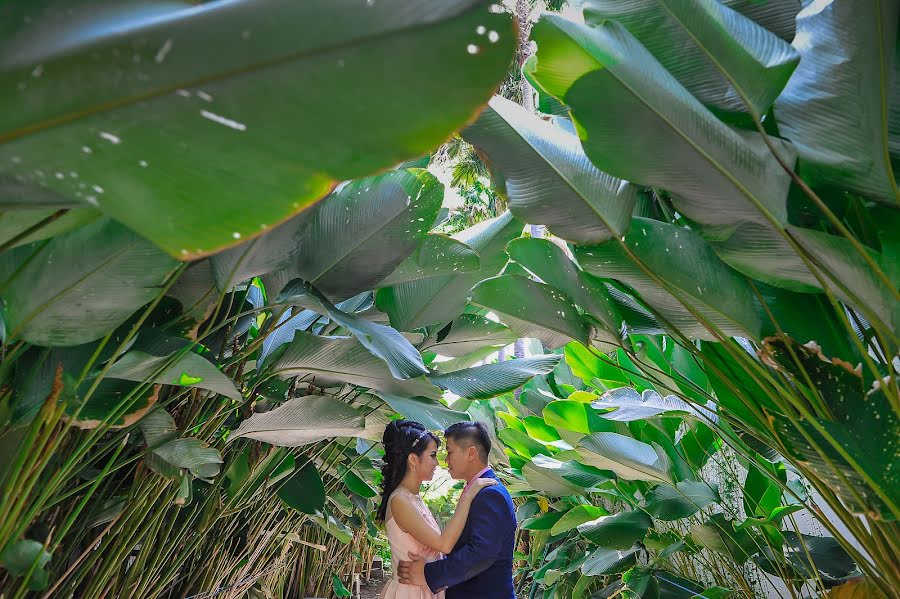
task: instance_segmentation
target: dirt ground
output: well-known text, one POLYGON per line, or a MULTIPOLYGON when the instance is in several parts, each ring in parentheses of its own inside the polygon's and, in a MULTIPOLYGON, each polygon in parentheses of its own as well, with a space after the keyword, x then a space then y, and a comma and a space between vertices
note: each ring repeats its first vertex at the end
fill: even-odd
POLYGON ((389 578, 380 579, 374 576, 366 585, 365 581, 360 588, 360 595, 359 599, 378 599, 383 588, 389 578))

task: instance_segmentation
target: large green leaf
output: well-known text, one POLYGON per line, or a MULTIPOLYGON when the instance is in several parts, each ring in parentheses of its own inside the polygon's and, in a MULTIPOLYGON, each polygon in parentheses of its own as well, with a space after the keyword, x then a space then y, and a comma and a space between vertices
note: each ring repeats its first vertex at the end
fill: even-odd
POLYGON ((405 380, 394 378, 385 362, 370 352, 354 338, 331 338, 318 336, 298 330, 282 355, 275 360, 272 366, 272 372, 282 377, 309 374, 335 379, 401 396, 420 396, 437 398, 440 391, 423 377, 405 380))
POLYGON ((612 515, 602 516, 595 520, 583 523, 577 527, 579 534, 599 546, 616 549, 627 549, 633 546, 635 542, 642 540, 652 525, 652 519, 644 512, 640 510, 631 510, 612 515))
POLYGON ((92 208, 77 208, 69 209, 60 215, 58 210, 51 208, 18 209, 19 208, 0 211, 0 244, 8 244, 9 248, 56 236, 89 223, 100 217, 100 213, 92 208))
POLYGON ((606 510, 598 506, 588 505, 579 505, 569 509, 551 529, 551 535, 557 535, 574 529, 581 524, 595 520, 605 514, 606 510))
POLYGON ((52 554, 44 549, 44 544, 32 539, 19 539, 6 546, 0 554, 0 563, 14 578, 22 577, 32 572, 26 587, 30 590, 43 590, 49 583, 49 577, 47 571, 43 569, 51 559, 52 554))
POLYGON ((175 299, 182 305, 182 319, 192 324, 197 324, 205 320, 214 309, 220 297, 209 260, 205 259, 188 264, 176 281, 168 290, 166 295, 175 299))
POLYGON ((197 438, 177 438, 177 427, 171 415, 163 409, 157 409, 143 417, 140 422, 141 431, 148 446, 151 450, 145 458, 147 465, 161 475, 171 478, 179 476, 182 470, 188 470, 196 477, 206 479, 216 477, 223 462, 221 455, 218 450, 211 448, 197 438))
MULTIPOLYGON (((600 169, 633 182, 670 190, 677 210, 705 228, 710 237, 726 237, 731 226, 745 221, 783 224, 787 222, 786 198, 790 180, 758 134, 728 128, 695 98, 623 26, 610 20, 595 28, 567 21, 556 15, 544 15, 531 32, 539 47, 535 78, 570 107, 587 155, 600 169)), ((787 147, 779 148, 789 165, 794 161, 787 147)))
MULTIPOLYGON (((531 461, 522 467, 522 474, 534 490, 552 498, 574 495, 585 495, 591 491, 595 485, 604 482, 609 479, 599 474, 592 475, 587 471, 580 471, 571 463, 562 462, 542 454, 536 454, 532 456, 531 461)), ((594 519, 602 514, 596 514, 594 519)))
POLYGON ((446 327, 436 331, 424 340, 419 346, 420 351, 430 351, 447 357, 461 357, 484 348, 491 348, 494 352, 516 341, 518 336, 502 323, 493 321, 482 316, 471 314, 462 314, 454 320, 446 327))
POLYGON ((673 486, 664 484, 658 485, 646 493, 646 510, 657 519, 669 521, 676 520, 690 516, 712 503, 721 501, 717 488, 709 483, 684 480, 673 486))
POLYGON ((241 400, 241 393, 230 378, 215 367, 211 362, 193 352, 186 352, 179 356, 167 355, 160 356, 135 349, 127 352, 109 368, 106 374, 107 378, 115 378, 139 382, 148 381, 163 384, 197 388, 210 390, 235 400, 241 400))
POLYGON ((320 199, 339 181, 361 177, 431 150, 476 114, 505 75, 517 40, 509 15, 490 10, 490 2, 475 0, 428 0, 412 10, 404 0, 355 3, 274 1, 263 6, 251 0, 188 6, 178 2, 150 7, 145 4, 79 3, 75 9, 56 5, 37 13, 28 2, 5 6, 0 54, 0 87, 12 91, 0 100, 0 158, 6 200, 39 195, 45 188, 76 202, 92 204, 181 258, 206 254, 257 235, 320 199), (490 38, 474 33, 479 26, 494 32, 490 38), (78 179, 53 175, 75 171, 78 179))
POLYGON ((578 450, 585 463, 601 469, 611 470, 618 476, 626 480, 642 480, 674 484, 670 472, 671 466, 669 458, 661 449, 620 434, 609 432, 592 433, 580 440, 578 450))
POLYGON ((429 377, 432 383, 449 390, 458 396, 468 399, 487 399, 513 390, 523 385, 534 376, 546 374, 552 370, 562 356, 551 354, 537 357, 509 360, 497 363, 474 367, 444 374, 434 374, 429 377))
POLYGON ((373 322, 348 312, 344 312, 335 306, 315 288, 303 280, 297 279, 287 285, 278 299, 279 303, 293 303, 329 316, 332 321, 345 328, 367 349, 373 354, 385 361, 394 377, 402 379, 414 378, 428 373, 419 352, 406 338, 393 328, 373 322))
POLYGON ((613 19, 625 26, 669 72, 703 103, 723 111, 734 112, 752 112, 759 116, 763 115, 784 87, 799 60, 799 55, 789 44, 739 12, 716 0, 691 1, 687 0, 588 0, 585 4, 585 21, 590 24, 600 24, 607 19, 613 19))
POLYGON ((292 399, 277 408, 268 412, 254 414, 241 423, 240 427, 231 434, 231 439, 246 437, 280 446, 300 446, 339 436, 355 436, 365 431, 365 419, 362 413, 340 400, 326 396, 305 396, 292 399))
POLYGON ((690 307, 727 336, 736 335, 758 337, 762 325, 752 290, 744 277, 722 262, 710 245, 694 231, 658 221, 635 217, 632 228, 621 243, 617 240, 594 246, 575 246, 575 256, 582 268, 597 276, 618 280, 634 289, 647 304, 661 315, 673 328, 690 337, 709 339, 716 338, 685 306, 690 307), (632 256, 640 260, 647 269, 666 284, 664 288, 632 260, 632 256))
POLYGON ((622 321, 617 305, 610 296, 608 288, 599 280, 583 271, 566 254, 562 248, 549 240, 536 238, 522 238, 511 241, 506 250, 511 258, 522 265, 546 283, 561 291, 577 305, 601 324, 592 331, 592 337, 602 342, 613 342, 618 340, 622 321))
POLYGON ((690 531, 691 537, 699 544, 705 548, 735 560, 738 564, 742 564, 762 548, 750 533, 742 529, 735 529, 733 522, 722 513, 715 513, 707 521, 702 524, 691 525, 690 531))
POLYGON ((477 252, 467 245, 446 235, 434 233, 429 233, 415 252, 398 265, 396 269, 384 279, 378 281, 377 286, 384 287, 435 276, 461 274, 479 270, 481 266, 480 259, 477 252))
MULTIPOLYGON (((222 290, 228 290, 252 277, 271 273, 277 270, 289 268, 292 264, 298 261, 298 249, 309 227, 311 210, 307 210, 291 218, 259 236, 251 240, 213 255, 208 259, 217 287, 222 290)), ((266 286, 269 293, 274 295, 266 286)))
MULTIPOLYGON (((270 272, 277 266, 282 267, 269 276, 279 281, 303 278, 333 300, 344 299, 373 288, 409 256, 425 238, 443 200, 443 186, 433 175, 421 169, 395 171, 350 182, 302 215, 285 225, 286 231, 273 231, 271 243, 268 235, 226 252, 226 258, 217 277, 221 286, 231 269, 230 263, 240 261, 243 254, 250 253, 251 262, 246 265, 241 263, 240 277, 230 277, 230 283, 234 284, 250 276, 270 272)), ((213 260, 215 265, 219 259, 217 255, 213 260)))
POLYGON ((388 314, 392 325, 399 330, 409 330, 437 323, 445 324, 463 312, 469 292, 475 284, 498 273, 509 260, 504 250, 507 243, 521 234, 523 224, 507 212, 499 217, 482 222, 455 235, 454 239, 466 244, 480 255, 481 269, 473 273, 440 276, 403 283, 378 290, 375 303, 381 311, 388 314))
POLYGON ((581 567, 581 572, 587 576, 594 576, 609 575, 623 572, 631 568, 636 562, 639 545, 630 549, 624 550, 609 549, 605 547, 599 547, 590 554, 581 567))
POLYGON ((715 413, 708 409, 695 407, 674 395, 662 396, 653 389, 645 389, 641 394, 631 387, 623 387, 605 392, 598 400, 591 403, 591 407, 598 410, 615 409, 602 414, 603 418, 607 420, 630 422, 636 420, 646 419, 661 415, 667 415, 679 417, 690 416, 704 421, 717 420, 715 413))
POLYGON ((463 137, 484 155, 490 168, 498 170, 504 182, 510 211, 523 222, 544 224, 553 235, 581 243, 595 243, 622 235, 629 226, 636 190, 626 182, 601 172, 588 160, 576 136, 541 119, 533 113, 506 99, 496 95, 477 121, 462 132, 463 137))
POLYGON ((550 402, 543 410, 543 416, 546 422, 557 429, 562 428, 587 435, 597 432, 612 432, 615 427, 612 423, 600 417, 597 413, 589 404, 574 400, 559 400, 550 402))
POLYGON ((421 423, 430 430, 443 430, 458 422, 469 420, 468 415, 464 412, 450 409, 437 401, 423 398, 409 398, 401 397, 381 392, 376 394, 394 411, 402 415, 407 419, 421 423))
POLYGON ((7 338, 45 346, 76 345, 95 340, 114 330, 139 308, 159 295, 161 285, 173 270, 177 263, 148 242, 114 221, 103 219, 48 241, 22 246, 0 254, 0 295, 3 301, 7 338))
POLYGON ((555 288, 520 275, 506 274, 484 280, 472 288, 471 303, 494 311, 507 326, 522 337, 532 337, 540 339, 545 346, 551 349, 561 347, 573 340, 589 344, 590 326, 571 301, 555 288))
POLYGON ((793 44, 802 56, 801 64, 776 103, 775 113, 781 133, 793 142, 800 155, 800 172, 810 184, 843 188, 894 205, 900 202, 900 198, 889 155, 889 113, 890 89, 891 64, 896 62, 898 23, 898 3, 888 0, 871 0, 860 6, 837 2, 808 4, 797 17, 797 37, 793 44))
POLYGON ((313 462, 309 461, 295 470, 291 476, 280 486, 277 493, 279 498, 287 505, 301 512, 308 514, 315 514, 325 506, 326 496, 323 482, 313 462))

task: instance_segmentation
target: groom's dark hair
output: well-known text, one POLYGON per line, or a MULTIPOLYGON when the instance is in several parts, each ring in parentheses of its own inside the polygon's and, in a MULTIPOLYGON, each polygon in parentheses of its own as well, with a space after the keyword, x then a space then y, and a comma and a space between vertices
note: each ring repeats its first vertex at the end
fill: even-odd
POLYGON ((482 422, 472 421, 464 421, 452 425, 443 432, 446 439, 452 439, 455 443, 466 447, 471 446, 475 446, 478 453, 483 462, 487 463, 491 448, 491 440, 486 426, 482 422))

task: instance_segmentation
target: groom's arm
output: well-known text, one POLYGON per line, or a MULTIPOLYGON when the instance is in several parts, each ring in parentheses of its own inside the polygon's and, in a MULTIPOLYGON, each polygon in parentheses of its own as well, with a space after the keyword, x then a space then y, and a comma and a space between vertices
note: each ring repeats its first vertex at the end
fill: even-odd
POLYGON ((508 519, 506 499, 503 495, 488 488, 479 493, 473 501, 469 516, 471 534, 468 541, 450 554, 447 558, 425 564, 425 578, 430 589, 434 592, 441 588, 456 585, 479 574, 491 566, 498 557, 502 548, 503 532, 498 530, 498 525, 508 519))

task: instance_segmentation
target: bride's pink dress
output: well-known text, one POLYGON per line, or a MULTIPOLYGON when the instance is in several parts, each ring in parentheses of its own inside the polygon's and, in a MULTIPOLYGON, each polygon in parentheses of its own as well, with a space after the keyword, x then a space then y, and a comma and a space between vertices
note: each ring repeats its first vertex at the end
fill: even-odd
MULTIPOLYGON (((393 517, 389 515, 385 527, 391 551, 391 559, 395 572, 400 560, 409 560, 409 554, 414 553, 424 557, 426 562, 434 561, 443 557, 441 553, 429 548, 418 541, 398 526, 393 517)), ((427 586, 421 586, 401 584, 396 574, 389 581, 382 592, 381 599, 444 599, 444 591, 433 594, 427 586)), ((399 494, 406 495, 418 509, 428 524, 436 531, 440 532, 440 528, 431 512, 419 496, 399 488, 393 492, 388 501, 390 506, 391 501, 399 494)))

